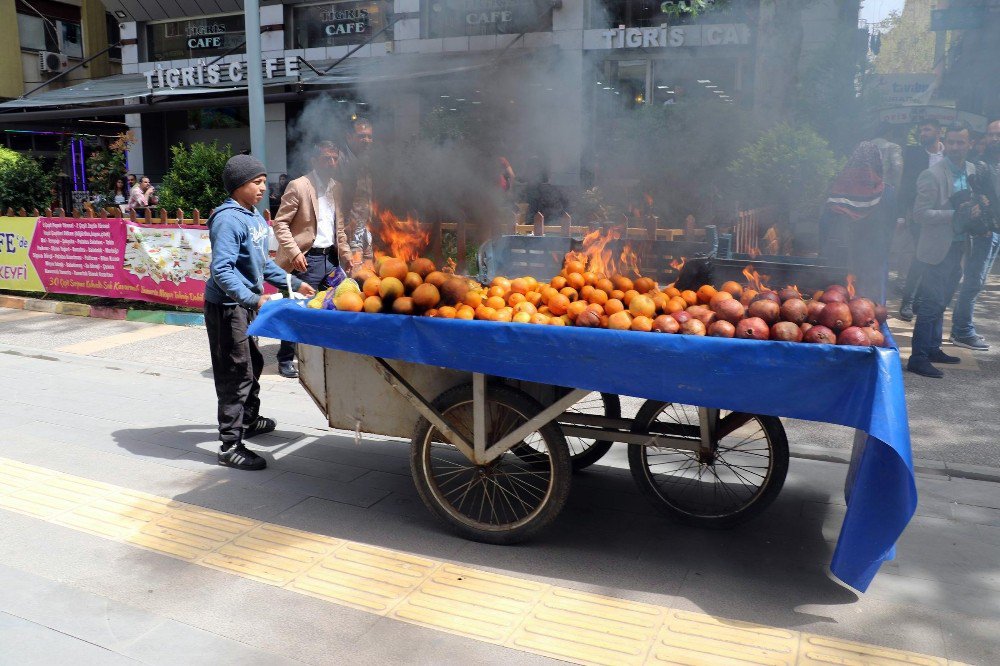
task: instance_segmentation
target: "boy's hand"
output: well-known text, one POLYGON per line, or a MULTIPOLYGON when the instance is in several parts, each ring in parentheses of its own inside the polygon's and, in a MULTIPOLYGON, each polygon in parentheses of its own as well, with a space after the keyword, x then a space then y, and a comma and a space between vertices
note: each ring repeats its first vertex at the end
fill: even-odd
POLYGON ((258 310, 262 308, 263 304, 269 300, 270 296, 268 294, 264 294, 259 297, 259 299, 257 305, 258 310))
POLYGON ((297 291, 298 293, 310 298, 314 296, 316 293, 315 289, 310 285, 303 282, 297 291))

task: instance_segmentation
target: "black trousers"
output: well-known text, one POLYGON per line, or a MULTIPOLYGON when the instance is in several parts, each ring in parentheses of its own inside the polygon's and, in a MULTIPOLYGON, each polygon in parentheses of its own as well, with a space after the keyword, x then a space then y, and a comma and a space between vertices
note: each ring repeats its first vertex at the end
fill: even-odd
MULTIPOLYGON (((338 264, 331 261, 328 255, 307 254, 307 270, 303 272, 293 271, 292 274, 318 291, 322 288, 325 279, 338 264)), ((290 362, 295 358, 295 342, 281 341, 276 359, 280 362, 290 362)), ((336 246, 331 246, 330 251, 337 252, 336 246)))
POLYGON ((943 335, 943 316, 953 297, 962 276, 962 259, 966 249, 966 242, 958 241, 952 243, 945 258, 937 265, 927 264, 917 291, 915 307, 916 319, 912 341, 912 352, 911 359, 922 359, 927 360, 932 353, 940 349, 943 335))
POLYGON ((259 379, 264 365, 263 358, 255 338, 248 335, 247 330, 257 313, 238 305, 227 306, 205 302, 204 308, 206 325, 209 341, 214 380, 218 402, 218 418, 219 440, 225 444, 241 443, 244 428, 253 423, 259 415, 260 401, 259 396, 260 388, 259 379))

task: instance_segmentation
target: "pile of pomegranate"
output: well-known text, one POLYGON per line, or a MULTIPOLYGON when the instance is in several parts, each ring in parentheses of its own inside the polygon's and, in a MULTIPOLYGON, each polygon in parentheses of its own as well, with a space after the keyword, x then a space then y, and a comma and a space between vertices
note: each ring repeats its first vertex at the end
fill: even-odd
POLYGON ((672 285, 662 288, 650 277, 610 276, 587 270, 586 262, 570 253, 560 274, 545 284, 529 276, 517 278, 495 277, 489 285, 437 269, 429 259, 419 258, 408 263, 393 257, 379 258, 373 270, 365 270, 354 277, 359 289, 339 289, 331 304, 340 310, 544 325, 569 326, 731 338, 884 347, 885 339, 879 325, 886 320, 886 308, 863 297, 853 297, 848 287, 836 283, 807 297, 790 285, 777 291, 728 281, 719 288, 706 284, 696 290, 681 291, 672 285))

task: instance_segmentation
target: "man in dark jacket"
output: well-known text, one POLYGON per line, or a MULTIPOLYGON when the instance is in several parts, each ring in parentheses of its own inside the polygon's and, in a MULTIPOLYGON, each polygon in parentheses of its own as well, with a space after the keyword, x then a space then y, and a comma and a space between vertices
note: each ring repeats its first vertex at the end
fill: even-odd
MULTIPOLYGON (((271 260, 268 253, 269 233, 268 225, 255 207, 266 193, 265 165, 250 155, 236 155, 227 162, 223 174, 224 186, 231 196, 214 211, 208 222, 212 250, 211 275, 205 289, 205 316, 218 404, 218 426, 221 445, 218 459, 220 464, 240 469, 257 470, 266 468, 266 461, 245 447, 244 439, 275 430, 276 421, 259 415, 259 379, 263 366, 263 358, 255 338, 248 336, 247 330, 259 309, 269 298, 264 293, 264 280, 278 288, 285 287, 289 275, 271 260)), ((315 289, 291 276, 291 287, 306 296, 315 295, 315 289)))

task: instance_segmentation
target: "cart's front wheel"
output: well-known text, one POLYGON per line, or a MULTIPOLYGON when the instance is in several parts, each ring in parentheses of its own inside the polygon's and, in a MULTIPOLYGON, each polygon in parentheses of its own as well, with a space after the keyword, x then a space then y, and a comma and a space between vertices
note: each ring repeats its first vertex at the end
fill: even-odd
MULTIPOLYGON (((525 459, 508 450, 487 465, 476 465, 448 441, 446 437, 426 419, 420 418, 415 429, 411 451, 411 468, 417 491, 426 505, 464 537, 474 540, 498 544, 516 543, 534 536, 554 520, 565 503, 570 488, 571 466, 567 444, 558 425, 552 422, 544 424, 526 436, 516 447, 528 447, 538 453, 525 459)), ((490 383, 487 390, 485 410, 487 448, 542 411, 544 407, 522 391, 490 383)), ((451 427, 469 441, 474 441, 473 402, 472 384, 466 384, 446 391, 434 401, 434 407, 451 427)))
POLYGON ((789 454, 786 435, 780 420, 774 417, 721 411, 719 415, 718 435, 712 444, 711 453, 699 455, 697 450, 701 432, 699 410, 693 406, 647 400, 634 420, 634 431, 669 436, 674 442, 663 440, 655 446, 629 444, 629 461, 632 474, 640 489, 663 512, 685 523, 714 528, 732 527, 760 513, 776 498, 782 487, 787 471, 789 454), (690 449, 677 439, 690 441, 690 449))

